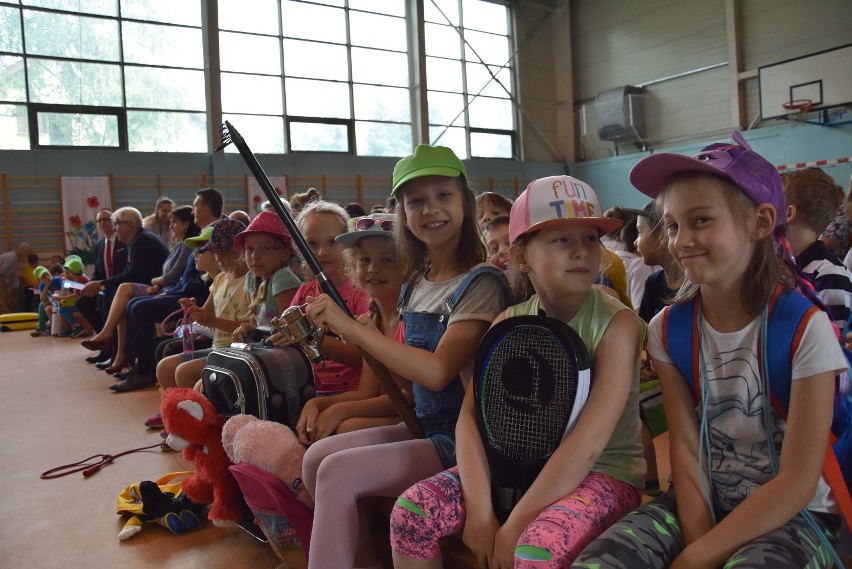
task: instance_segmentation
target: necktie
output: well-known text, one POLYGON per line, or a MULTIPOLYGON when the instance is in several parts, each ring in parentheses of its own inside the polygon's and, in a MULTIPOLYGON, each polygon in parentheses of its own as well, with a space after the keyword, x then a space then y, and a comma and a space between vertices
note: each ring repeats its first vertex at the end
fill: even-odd
POLYGON ((105 256, 105 267, 107 278, 113 277, 112 252, 111 240, 107 239, 106 243, 105 256))

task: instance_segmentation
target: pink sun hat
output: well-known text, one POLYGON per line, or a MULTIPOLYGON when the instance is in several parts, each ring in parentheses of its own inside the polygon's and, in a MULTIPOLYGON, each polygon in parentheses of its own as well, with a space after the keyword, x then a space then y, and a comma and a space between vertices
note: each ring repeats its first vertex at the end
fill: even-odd
POLYGON ((509 226, 509 240, 512 244, 523 234, 556 225, 567 224, 581 224, 597 227, 603 235, 621 227, 623 221, 605 217, 599 199, 593 188, 584 182, 570 176, 562 175, 542 178, 532 181, 516 200, 511 208, 509 226))
POLYGON ((282 241, 291 254, 295 254, 295 251, 292 238, 277 213, 269 211, 262 211, 254 218, 244 230, 235 237, 234 242, 234 246, 240 253, 244 253, 244 243, 246 235, 253 233, 267 233, 282 241))

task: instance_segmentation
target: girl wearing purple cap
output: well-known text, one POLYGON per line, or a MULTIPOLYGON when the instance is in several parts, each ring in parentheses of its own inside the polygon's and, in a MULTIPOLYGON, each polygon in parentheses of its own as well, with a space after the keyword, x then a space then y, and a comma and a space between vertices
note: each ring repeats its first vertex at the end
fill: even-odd
POLYGON ((652 155, 638 162, 629 175, 634 186, 655 200, 668 235, 668 248, 684 273, 674 304, 658 314, 650 323, 648 349, 662 384, 670 441, 673 490, 644 505, 609 529, 580 555, 573 567, 770 568, 828 567, 833 563, 831 542, 839 529, 838 501, 821 474, 832 416, 835 375, 848 367, 829 317, 798 295, 797 287, 814 301, 814 291, 801 285, 784 237, 784 197, 780 178, 775 167, 751 149, 739 133, 734 133, 735 144, 713 144, 694 157, 663 153, 652 155), (789 339, 781 346, 766 339, 780 337, 766 314, 792 301, 810 310, 797 327, 798 348, 789 339), (787 361, 789 405, 778 408, 778 379, 765 372, 779 361, 787 361))

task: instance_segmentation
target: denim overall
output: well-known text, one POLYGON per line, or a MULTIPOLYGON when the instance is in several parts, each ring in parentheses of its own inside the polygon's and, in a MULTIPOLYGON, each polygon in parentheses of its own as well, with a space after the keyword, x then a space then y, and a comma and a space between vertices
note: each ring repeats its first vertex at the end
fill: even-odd
MULTIPOLYGON (((460 377, 456 376, 441 391, 434 391, 415 383, 411 384, 415 405, 415 414, 423 426, 426 436, 434 445, 444 468, 450 468, 456 464, 455 447, 455 429, 465 391, 460 377)), ((428 350, 434 352, 446 330, 450 314, 461 299, 468 287, 478 278, 489 274, 498 279, 502 286, 504 302, 508 306, 508 284, 502 272, 495 267, 483 266, 469 272, 457 288, 446 300, 443 313, 411 312, 404 310, 412 290, 408 281, 402 287, 398 306, 404 327, 406 345, 428 350)))

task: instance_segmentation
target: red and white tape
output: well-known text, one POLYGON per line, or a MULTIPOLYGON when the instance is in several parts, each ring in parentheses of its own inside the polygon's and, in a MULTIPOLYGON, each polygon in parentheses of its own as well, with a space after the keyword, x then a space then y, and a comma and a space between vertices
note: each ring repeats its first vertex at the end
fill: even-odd
POLYGON ((814 167, 820 167, 848 163, 852 162, 852 157, 842 157, 844 158, 821 160, 776 166, 777 170, 782 171, 786 170, 799 169, 814 167))

